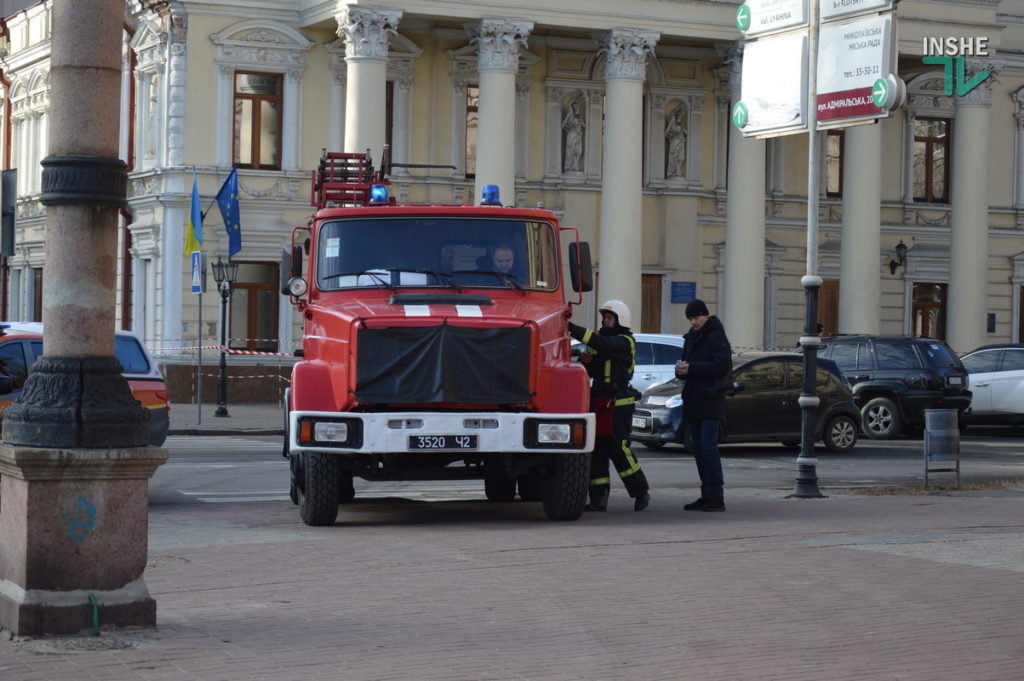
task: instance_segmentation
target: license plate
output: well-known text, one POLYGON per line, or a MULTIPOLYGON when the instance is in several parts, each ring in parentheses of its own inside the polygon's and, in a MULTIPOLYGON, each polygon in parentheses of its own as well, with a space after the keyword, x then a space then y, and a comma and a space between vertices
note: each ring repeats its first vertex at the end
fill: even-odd
POLYGON ((478 445, 477 442, 477 435, 418 435, 414 436, 409 436, 409 450, 438 450, 461 449, 476 449, 478 445))
POLYGON ((949 385, 962 385, 962 377, 958 376, 948 376, 947 379, 949 385))
POLYGON ((638 417, 632 417, 632 428, 639 429, 648 429, 648 423, 646 418, 638 417))

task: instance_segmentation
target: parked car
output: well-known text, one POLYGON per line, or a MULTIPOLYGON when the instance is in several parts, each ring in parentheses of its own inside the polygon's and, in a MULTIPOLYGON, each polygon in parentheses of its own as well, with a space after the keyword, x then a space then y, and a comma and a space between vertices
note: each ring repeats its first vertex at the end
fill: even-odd
MULTIPOLYGON (((724 443, 766 441, 777 441, 791 447, 800 444, 802 415, 798 400, 802 389, 804 371, 802 354, 777 353, 753 353, 734 357, 732 371, 726 378, 726 408, 720 441, 724 443)), ((816 387, 820 402, 813 429, 815 441, 821 441, 829 451, 847 452, 856 445, 860 415, 854 403, 850 386, 834 363, 828 360, 819 360, 816 387)), ((631 434, 632 440, 651 447, 659 447, 671 442, 680 442, 689 449, 690 438, 682 421, 681 379, 674 378, 645 390, 634 413, 631 434)))
POLYGON ((961 424, 987 424, 1024 425, 1024 344, 1000 344, 980 347, 963 356, 961 360, 970 375, 970 384, 973 395, 969 409, 962 415, 961 424))
MULTIPOLYGON (((631 385, 640 392, 652 385, 673 378, 675 362, 680 358, 683 342, 682 336, 669 334, 635 333, 634 338, 636 345, 636 364, 631 385)), ((573 357, 577 356, 583 345, 577 341, 572 341, 573 357)))
POLYGON ((823 338, 818 357, 834 360, 852 385, 855 402, 861 411, 861 426, 867 436, 874 439, 891 439, 903 433, 919 436, 924 426, 924 410, 929 409, 955 409, 962 414, 971 404, 970 378, 961 361, 943 341, 924 337, 895 335, 839 335, 823 338))
MULTIPOLYGON (((150 411, 149 432, 149 445, 161 446, 166 439, 169 427, 169 395, 163 376, 141 340, 133 332, 117 330, 115 340, 115 355, 121 364, 135 399, 150 411)), ((0 395, 0 421, 3 409, 18 398, 35 362, 43 353, 43 328, 41 323, 35 322, 0 323, 0 367, 13 381, 13 391, 0 395)))

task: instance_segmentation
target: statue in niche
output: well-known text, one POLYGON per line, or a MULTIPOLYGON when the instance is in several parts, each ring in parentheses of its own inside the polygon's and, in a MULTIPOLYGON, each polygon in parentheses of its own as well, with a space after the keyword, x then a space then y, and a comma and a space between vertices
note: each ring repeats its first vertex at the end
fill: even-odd
POLYGON ((563 172, 582 172, 583 145, 585 128, 585 121, 582 111, 582 93, 577 92, 576 96, 570 101, 568 110, 562 122, 562 128, 564 139, 563 172))
POLYGON ((669 117, 665 130, 666 150, 666 159, 665 178, 685 177, 686 148, 688 135, 684 118, 685 109, 683 104, 680 104, 669 117))

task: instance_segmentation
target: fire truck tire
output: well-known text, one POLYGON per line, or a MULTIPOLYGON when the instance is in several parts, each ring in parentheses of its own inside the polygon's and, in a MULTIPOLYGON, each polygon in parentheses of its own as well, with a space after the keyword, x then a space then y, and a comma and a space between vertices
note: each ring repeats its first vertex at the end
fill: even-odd
POLYGON ((299 490, 299 503, 300 515, 304 523, 311 526, 326 526, 334 523, 338 513, 340 485, 340 474, 339 461, 335 455, 318 452, 305 452, 304 457, 304 488, 299 490))
POLYGON ((541 499, 546 516, 552 520, 578 520, 582 514, 586 503, 588 490, 590 457, 589 453, 580 452, 559 455, 554 457, 554 465, 547 475, 542 479, 541 499))
POLYGON ((528 473, 518 476, 518 491, 520 498, 524 501, 533 502, 540 501, 542 497, 541 488, 541 480, 538 474, 534 473, 528 473))
POLYGON ((354 499, 355 493, 353 482, 353 476, 352 472, 343 470, 339 472, 339 503, 344 504, 349 503, 354 499))
POLYGON ((497 477, 492 478, 485 478, 485 494, 488 500, 494 502, 508 502, 513 501, 516 493, 516 482, 515 478, 497 477))

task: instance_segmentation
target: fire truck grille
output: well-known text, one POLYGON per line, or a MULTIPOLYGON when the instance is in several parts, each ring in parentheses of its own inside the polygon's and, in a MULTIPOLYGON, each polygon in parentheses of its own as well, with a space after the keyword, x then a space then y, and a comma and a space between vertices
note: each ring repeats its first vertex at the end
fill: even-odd
POLYGON ((529 328, 474 329, 447 325, 440 326, 378 329, 363 328, 358 331, 356 397, 361 403, 414 404, 454 403, 507 405, 527 403, 530 398, 530 363, 531 332, 529 328))

